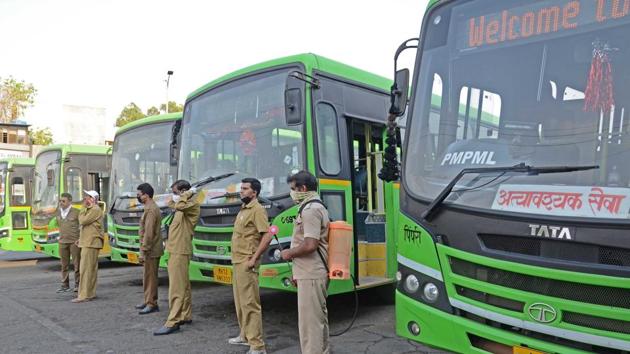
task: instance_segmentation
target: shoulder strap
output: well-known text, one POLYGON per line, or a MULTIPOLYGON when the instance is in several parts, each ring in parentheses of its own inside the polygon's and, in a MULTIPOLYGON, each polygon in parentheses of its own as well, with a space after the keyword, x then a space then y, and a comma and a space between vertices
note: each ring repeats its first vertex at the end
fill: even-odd
MULTIPOLYGON (((317 199, 312 199, 308 201, 307 201, 302 205, 300 207, 297 213, 301 216, 303 209, 308 205, 312 203, 315 203, 320 204, 326 208, 328 207, 321 200, 317 199)), ((319 254, 320 258, 322 261, 327 272, 328 273, 330 273, 327 262, 324 257, 318 245, 317 250, 318 255, 319 254)))

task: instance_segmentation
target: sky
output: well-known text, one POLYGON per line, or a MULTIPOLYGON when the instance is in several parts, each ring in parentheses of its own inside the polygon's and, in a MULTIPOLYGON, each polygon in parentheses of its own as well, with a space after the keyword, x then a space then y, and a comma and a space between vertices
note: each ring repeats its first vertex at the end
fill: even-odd
MULTIPOLYGON (((0 78, 11 76, 33 84, 38 90, 34 107, 28 109, 24 118, 35 127, 53 126, 62 112, 62 104, 105 108, 110 127, 125 105, 133 101, 145 111, 151 106, 158 106, 166 100, 166 71, 173 70, 168 92, 169 99, 183 104, 187 95, 207 82, 240 68, 271 59, 299 53, 312 52, 391 78, 393 74, 393 55, 399 44, 406 39, 418 36, 427 0, 321 0, 313 1, 257 0, 203 1, 181 0, 176 1, 144 0, 0 0, 0 32, 3 38, 0 53, 0 78)), ((412 66, 415 53, 407 53, 401 59, 402 66, 412 66)))

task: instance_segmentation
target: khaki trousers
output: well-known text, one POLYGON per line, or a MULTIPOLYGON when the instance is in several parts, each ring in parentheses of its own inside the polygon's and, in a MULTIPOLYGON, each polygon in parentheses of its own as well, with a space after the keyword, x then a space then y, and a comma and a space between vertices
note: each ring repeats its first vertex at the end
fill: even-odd
POLYGON ((160 258, 150 257, 145 259, 143 265, 143 280, 144 298, 144 302, 147 306, 156 307, 158 306, 157 302, 158 298, 158 274, 159 262, 160 258))
POLYGON ((330 354, 329 337, 328 315, 326 303, 328 279, 323 278, 321 279, 315 279, 297 280, 298 300, 298 320, 300 343, 302 354, 330 354))
POLYGON ((83 247, 85 248, 81 248, 80 273, 80 278, 78 298, 81 299, 90 299, 96 296, 97 273, 98 267, 98 257, 99 249, 83 247))
POLYGON ((173 327, 182 321, 187 321, 192 319, 191 290, 191 285, 189 279, 189 269, 190 255, 178 254, 170 253, 167 268, 168 269, 169 287, 169 315, 165 325, 167 327, 173 327))
POLYGON ((74 281, 75 287, 79 287, 80 273, 80 269, 81 249, 73 243, 59 243, 59 252, 61 263, 61 281, 63 287, 69 287, 69 265, 72 258, 72 262, 74 270, 74 281))
POLYGON ((246 263, 233 264, 233 286, 234 300, 240 331, 240 337, 248 342, 251 350, 265 350, 265 345, 263 341, 262 326, 262 314, 260 301, 258 273, 247 268, 246 263))

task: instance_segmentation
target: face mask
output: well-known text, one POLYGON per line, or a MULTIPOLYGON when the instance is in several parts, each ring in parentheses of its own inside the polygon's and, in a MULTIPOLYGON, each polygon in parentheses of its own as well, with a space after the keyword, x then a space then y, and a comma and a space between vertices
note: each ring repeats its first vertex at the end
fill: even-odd
POLYGON ((137 198, 138 202, 142 204, 143 202, 141 196, 137 196, 137 198))
POLYGON ((252 200, 252 197, 244 197, 242 199, 241 197, 241 201, 245 204, 249 204, 252 200))
POLYGON ((294 203, 298 204, 302 202, 313 194, 313 193, 309 191, 303 192, 290 190, 290 195, 294 203))
POLYGON ((172 198, 173 202, 177 203, 181 198, 181 196, 177 194, 172 194, 172 198))

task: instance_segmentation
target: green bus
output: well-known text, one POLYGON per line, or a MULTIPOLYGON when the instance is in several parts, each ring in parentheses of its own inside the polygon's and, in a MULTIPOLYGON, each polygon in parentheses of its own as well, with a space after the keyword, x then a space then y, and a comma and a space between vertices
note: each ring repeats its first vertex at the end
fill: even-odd
POLYGON ((29 158, 5 158, 0 160, 0 249, 8 251, 32 251, 31 232, 31 224, 29 216, 31 201, 31 186, 33 167, 36 160, 29 158))
POLYGON ((170 187, 175 180, 177 173, 177 166, 173 163, 178 157, 172 158, 177 151, 171 149, 173 137, 180 128, 182 112, 148 117, 126 124, 117 131, 114 141, 112 155, 112 163, 110 177, 110 194, 109 199, 112 205, 108 211, 108 231, 111 250, 111 260, 139 264, 139 221, 143 211, 142 204, 136 200, 136 189, 139 184, 146 182, 152 185, 155 193, 154 199, 161 208, 166 212, 166 197, 171 195, 170 187))
MULTIPOLYGON (((630 62, 630 1, 578 0, 453 0, 431 1, 423 21, 411 87, 411 94, 403 152, 397 260, 396 326, 399 336, 456 352, 469 353, 630 353, 630 163, 630 143, 626 105, 630 105, 630 72, 624 63, 630 62)), ((405 112, 409 71, 397 71, 392 113, 405 112)))
POLYGON ((239 193, 241 180, 246 177, 257 177, 262 183, 261 200, 267 211, 271 224, 279 227, 278 239, 274 240, 262 258, 260 270, 260 287, 296 291, 291 282, 291 264, 280 259, 281 249, 290 247, 293 223, 298 209, 290 199, 286 176, 306 168, 318 177, 321 196, 333 220, 347 220, 354 227, 354 244, 350 270, 357 281, 332 281, 330 294, 352 291, 354 285, 359 288, 387 285, 394 286, 396 269, 394 232, 398 190, 398 183, 385 183, 376 178, 382 162, 390 80, 314 54, 301 54, 277 59, 244 68, 213 81, 190 94, 185 105, 181 133, 175 143, 181 145, 178 166, 178 177, 194 182, 205 177, 237 172, 231 177, 206 186, 202 194, 202 212, 193 239, 193 252, 190 268, 191 280, 230 284, 232 273, 230 243, 235 218, 241 207, 239 193))
MULTIPOLYGON (((109 170, 111 147, 96 145, 65 145, 50 145, 41 150, 37 155, 34 169, 33 198, 31 212, 33 249, 37 252, 43 253, 53 257, 59 258, 58 242, 59 230, 55 216, 58 206, 59 198, 62 193, 68 193, 72 195, 73 207, 80 208, 83 200, 83 190, 96 190, 102 198, 99 204, 105 211, 109 185, 109 170)), ((106 234, 104 246, 99 255, 109 257, 110 249, 106 234)))

